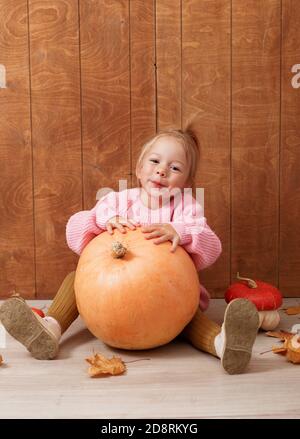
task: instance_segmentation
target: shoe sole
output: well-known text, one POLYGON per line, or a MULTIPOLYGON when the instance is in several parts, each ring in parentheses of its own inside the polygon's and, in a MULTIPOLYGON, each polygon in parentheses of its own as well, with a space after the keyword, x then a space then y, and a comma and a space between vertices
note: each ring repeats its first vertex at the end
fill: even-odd
POLYGON ((238 374, 243 372, 246 368, 251 358, 252 350, 257 334, 259 326, 259 318, 257 310, 254 304, 248 300, 244 299, 234 299, 227 307, 225 313, 224 320, 225 346, 222 358, 222 367, 230 374, 238 374))
POLYGON ((58 352, 58 342, 53 334, 46 329, 40 316, 36 315, 26 303, 24 299, 17 297, 6 300, 0 308, 0 321, 8 333, 27 348, 34 358, 42 360, 51 359, 55 358, 58 352))

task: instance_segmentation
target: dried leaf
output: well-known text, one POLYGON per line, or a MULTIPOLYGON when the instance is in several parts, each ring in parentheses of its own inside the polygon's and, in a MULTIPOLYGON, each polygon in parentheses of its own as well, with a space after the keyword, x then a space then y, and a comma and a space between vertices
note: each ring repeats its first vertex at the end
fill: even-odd
POLYGON ((293 333, 285 331, 279 330, 281 331, 270 331, 266 332, 266 335, 272 337, 278 338, 284 341, 285 340, 287 340, 293 337, 294 335, 293 333))
POLYGON ((288 340, 287 351, 287 359, 293 363, 298 364, 300 363, 300 338, 298 334, 295 334, 292 338, 288 340))
POLYGON ((280 344, 280 346, 277 345, 272 347, 272 349, 273 353, 277 353, 279 354, 286 355, 289 341, 293 335, 293 334, 286 332, 282 331, 278 332, 271 332, 270 330, 270 334, 277 334, 275 335, 271 335, 282 339, 280 340, 283 341, 283 344, 280 344))
POLYGON ((284 354, 285 356, 287 352, 287 348, 280 346, 282 347, 273 346, 272 349, 273 353, 284 354))
POLYGON ((296 364, 300 364, 300 338, 298 334, 282 331, 270 331, 265 334, 268 336, 279 338, 283 343, 279 346, 272 346, 272 352, 278 354, 285 355, 288 361, 296 364))
POLYGON ((116 357, 112 357, 110 360, 101 354, 96 353, 92 356, 85 359, 90 365, 88 372, 91 377, 97 377, 105 375, 118 375, 123 373, 126 369, 124 362, 120 358, 116 357))
POLYGON ((294 307, 290 307, 285 309, 285 313, 289 315, 293 315, 300 314, 300 306, 296 306, 294 307))

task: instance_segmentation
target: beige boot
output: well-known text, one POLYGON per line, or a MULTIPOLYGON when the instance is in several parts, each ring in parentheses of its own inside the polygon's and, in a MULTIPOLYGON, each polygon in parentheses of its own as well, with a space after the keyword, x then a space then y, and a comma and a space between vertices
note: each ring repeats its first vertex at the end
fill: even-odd
POLYGON ((31 309, 23 298, 19 297, 12 297, 4 302, 0 308, 0 320, 8 333, 27 348, 34 358, 43 360, 56 358, 59 348, 59 339, 49 328, 47 322, 34 312, 31 309))
POLYGON ((235 299, 229 303, 225 311, 224 320, 221 332, 216 338, 215 343, 216 350, 218 355, 221 359, 222 367, 230 374, 238 374, 243 372, 246 368, 251 358, 252 350, 256 337, 259 326, 259 317, 256 307, 249 300, 243 299, 235 299))

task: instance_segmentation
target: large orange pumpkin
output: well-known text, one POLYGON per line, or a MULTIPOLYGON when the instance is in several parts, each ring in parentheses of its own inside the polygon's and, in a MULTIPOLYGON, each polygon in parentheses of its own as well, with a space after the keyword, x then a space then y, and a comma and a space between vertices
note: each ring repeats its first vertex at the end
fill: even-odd
POLYGON ((165 242, 157 245, 151 240, 146 240, 139 227, 133 231, 129 230, 124 235, 115 228, 113 236, 105 231, 92 240, 85 248, 79 260, 75 278, 75 293, 79 312, 89 330, 98 338, 110 346, 125 349, 144 349, 153 348, 167 343, 176 337, 189 322, 195 313, 199 304, 199 294, 200 288, 198 275, 193 262, 185 250, 179 245, 174 253, 170 252, 171 242, 165 242))

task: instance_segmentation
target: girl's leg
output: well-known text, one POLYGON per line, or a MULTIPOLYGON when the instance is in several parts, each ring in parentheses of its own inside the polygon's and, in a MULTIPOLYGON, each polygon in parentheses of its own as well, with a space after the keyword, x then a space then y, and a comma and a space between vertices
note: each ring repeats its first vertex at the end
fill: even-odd
POLYGON ((13 297, 5 301, 0 309, 0 319, 3 325, 10 334, 17 340, 24 345, 33 356, 38 359, 51 359, 56 357, 59 349, 59 340, 61 335, 78 316, 74 291, 74 282, 75 272, 72 272, 65 278, 54 299, 46 317, 42 318, 38 315, 28 306, 23 298, 19 297, 13 297))
POLYGON ((210 295, 206 288, 202 285, 200 285, 200 296, 199 307, 191 322, 186 326, 182 334, 184 339, 185 338, 190 341, 196 348, 211 354, 217 357, 217 355, 214 343, 215 338, 221 331, 221 327, 216 323, 208 318, 204 312, 208 308, 210 299, 210 295))
POLYGON ((221 328, 218 324, 211 320, 198 308, 198 309, 191 322, 187 325, 183 331, 183 336, 195 347, 200 350, 204 351, 218 357, 214 344, 215 338, 221 332, 221 328))
POLYGON ((211 320, 199 309, 197 311, 191 322, 187 326, 183 332, 184 337, 192 343, 197 348, 220 358, 224 369, 230 374, 235 374, 243 372, 247 366, 251 358, 252 348, 255 341, 259 325, 259 320, 258 313, 255 306, 249 301, 244 299, 234 299, 226 308, 222 328, 211 320))
POLYGON ((75 272, 72 272, 67 275, 54 298, 50 307, 47 313, 46 318, 50 317, 54 319, 59 323, 61 330, 61 335, 65 332, 71 324, 79 315, 77 307, 76 302, 74 287, 75 272))

